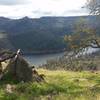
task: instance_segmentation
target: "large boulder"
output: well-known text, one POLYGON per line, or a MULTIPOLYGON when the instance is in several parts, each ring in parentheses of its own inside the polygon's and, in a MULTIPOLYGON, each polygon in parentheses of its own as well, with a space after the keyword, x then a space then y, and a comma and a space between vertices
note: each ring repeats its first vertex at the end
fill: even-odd
POLYGON ((26 81, 24 82, 28 81, 32 81, 32 70, 28 63, 27 64, 27 60, 26 62, 25 59, 23 57, 19 56, 18 55, 17 59, 11 59, 7 67, 8 67, 8 72, 14 76, 12 77, 14 77, 20 81, 26 81))

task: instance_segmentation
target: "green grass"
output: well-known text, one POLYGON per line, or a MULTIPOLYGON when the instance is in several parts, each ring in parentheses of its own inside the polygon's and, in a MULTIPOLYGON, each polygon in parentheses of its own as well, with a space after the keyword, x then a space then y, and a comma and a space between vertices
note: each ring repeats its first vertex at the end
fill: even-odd
POLYGON ((38 69, 38 72, 45 75, 45 82, 40 83, 34 82, 24 83, 20 83, 12 82, 11 84, 11 79, 4 80, 4 84, 1 84, 0 87, 0 100, 100 100, 100 72, 93 73, 91 72, 86 71, 80 72, 64 71, 65 70, 51 71, 42 69, 38 69), (11 85, 12 84, 16 85, 16 89, 12 92, 14 93, 7 93, 5 90, 6 84, 10 83, 11 85))

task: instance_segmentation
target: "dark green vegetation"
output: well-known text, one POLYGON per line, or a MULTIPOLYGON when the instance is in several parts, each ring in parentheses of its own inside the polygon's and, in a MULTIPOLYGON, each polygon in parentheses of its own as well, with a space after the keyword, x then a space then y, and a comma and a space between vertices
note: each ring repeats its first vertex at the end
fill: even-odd
POLYGON ((3 85, 0 80, 0 100, 100 100, 100 73, 98 72, 94 73, 88 72, 80 72, 62 71, 51 71, 40 69, 39 68, 38 72, 45 75, 45 82, 39 83, 34 82, 26 83, 16 83, 16 82, 12 80, 10 76, 7 76, 6 80, 3 81, 3 85), (6 90, 7 84, 11 84, 14 88, 12 93, 8 93, 6 90))
MULTIPOLYGON (((0 18, 0 48, 4 48, 11 49, 15 50, 19 48, 25 53, 47 53, 58 52, 63 51, 66 46, 66 45, 63 40, 64 35, 73 33, 74 29, 74 27, 76 23, 80 18, 81 17, 43 17, 36 19, 32 19, 27 17, 21 18, 23 19, 14 20, 1 17, 0 18)), ((94 16, 83 16, 87 21, 87 22, 89 25, 97 27, 99 25, 95 25, 94 23, 96 19, 96 17, 94 16)))

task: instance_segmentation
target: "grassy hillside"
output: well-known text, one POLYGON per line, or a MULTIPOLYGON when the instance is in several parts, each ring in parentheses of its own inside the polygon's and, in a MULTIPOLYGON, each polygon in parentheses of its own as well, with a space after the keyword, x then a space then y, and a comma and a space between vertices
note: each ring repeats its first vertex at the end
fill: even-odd
POLYGON ((39 83, 34 82, 26 83, 19 83, 13 82, 12 83, 11 78, 6 77, 6 80, 1 83, 0 81, 0 100, 100 100, 100 72, 94 72, 96 73, 88 72, 89 71, 85 72, 86 71, 81 72, 74 72, 61 70, 55 71, 51 71, 42 69, 38 69, 38 72, 45 75, 45 82, 39 83), (14 85, 16 87, 13 91, 12 93, 7 93, 6 88, 6 86, 8 83, 14 85))

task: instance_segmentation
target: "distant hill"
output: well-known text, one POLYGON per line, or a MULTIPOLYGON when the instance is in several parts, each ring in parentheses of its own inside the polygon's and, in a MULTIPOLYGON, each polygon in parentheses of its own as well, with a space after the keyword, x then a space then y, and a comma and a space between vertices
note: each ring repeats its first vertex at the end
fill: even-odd
MULTIPOLYGON (((4 48, 11 49, 15 50, 19 48, 23 50, 24 53, 44 53, 59 52, 63 50, 66 46, 66 45, 63 41, 63 37, 65 34, 69 34, 73 33, 74 29, 74 26, 76 22, 80 19, 80 16, 75 16, 77 17, 46 17, 36 18, 32 19, 32 18, 25 17, 21 19, 10 19, 2 17, 0 17, 0 33, 2 37, 2 34, 6 34, 6 36, 0 38, 0 48, 4 48)), ((94 16, 81 16, 86 19, 91 23, 88 24, 95 25, 93 24, 94 22, 96 17, 94 16)))

